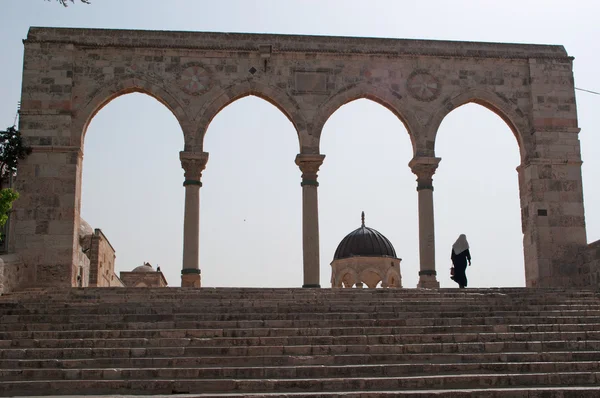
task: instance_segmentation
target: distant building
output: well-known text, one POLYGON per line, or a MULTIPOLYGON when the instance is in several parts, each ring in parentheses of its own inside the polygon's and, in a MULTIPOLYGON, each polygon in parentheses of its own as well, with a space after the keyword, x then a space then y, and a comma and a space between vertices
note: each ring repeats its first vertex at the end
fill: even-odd
POLYGON ((331 282, 333 288, 362 288, 365 284, 370 288, 375 288, 379 285, 384 288, 397 288, 402 287, 400 265, 401 259, 397 258, 395 250, 390 241, 378 231, 365 226, 365 219, 363 211, 361 227, 348 234, 339 244, 334 255, 334 259, 331 264, 332 269, 331 282))
POLYGON ((100 229, 93 229, 85 220, 81 219, 80 222, 79 241, 80 245, 79 262, 79 268, 76 273, 76 286, 83 287, 117 287, 124 285, 114 271, 116 255, 114 249, 106 237, 100 229))
POLYGON ((144 263, 144 264, 135 268, 129 272, 120 272, 120 278, 126 287, 167 287, 167 282, 163 274, 159 269, 155 270, 149 263, 144 263))

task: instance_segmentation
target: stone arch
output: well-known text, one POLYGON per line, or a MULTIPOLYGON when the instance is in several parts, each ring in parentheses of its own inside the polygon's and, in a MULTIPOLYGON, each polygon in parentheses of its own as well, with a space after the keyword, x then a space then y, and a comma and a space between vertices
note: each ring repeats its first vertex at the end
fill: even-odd
POLYGON ((199 113, 195 119, 197 128, 195 136, 194 145, 199 151, 203 151, 204 138, 209 125, 219 112, 232 103, 242 98, 249 96, 255 96, 264 100, 273 105, 283 113, 293 125, 297 133, 299 141, 299 148, 305 147, 306 123, 299 106, 295 100, 284 91, 269 85, 254 80, 250 80, 239 83, 233 84, 211 95, 207 100, 207 104, 199 113))
POLYGON ((395 270, 389 269, 391 270, 388 270, 385 276, 382 280, 382 287, 386 288, 389 287, 395 287, 399 288, 402 287, 401 282, 401 275, 395 270))
MULTIPOLYGON (((74 116, 71 129, 72 144, 82 147, 87 129, 92 119, 100 110, 117 97, 132 93, 140 93, 145 94, 155 99, 167 107, 173 114, 179 123, 184 133, 184 137, 186 144, 190 138, 186 136, 186 132, 191 130, 188 116, 185 112, 184 107, 177 98, 164 88, 148 81, 137 77, 119 80, 121 79, 116 79, 104 85, 91 94, 88 95, 84 104, 80 107, 74 107, 74 116)), ((78 102, 77 96, 74 96, 74 103, 78 102)))
POLYGON ((383 281, 384 275, 382 275, 381 271, 372 267, 368 267, 370 268, 365 269, 360 273, 359 277, 359 281, 364 283, 370 288, 375 288, 379 282, 383 281), (372 274, 376 276, 376 278, 371 278, 372 274))
POLYGON ((523 111, 498 95, 488 91, 479 89, 475 89, 464 92, 446 100, 443 106, 437 109, 433 114, 427 130, 429 134, 429 140, 433 141, 434 149, 438 130, 442 122, 446 116, 459 107, 470 103, 474 103, 482 106, 488 109, 497 115, 506 123, 513 133, 517 141, 519 148, 522 162, 528 157, 531 146, 531 139, 529 134, 525 134, 529 131, 529 123, 523 111))
POLYGON ((389 89, 366 83, 345 87, 339 90, 325 101, 319 108, 318 112, 313 121, 313 129, 317 143, 317 148, 320 148, 320 140, 323 127, 332 115, 340 108, 346 104, 359 99, 368 99, 383 106, 392 112, 404 125, 409 135, 413 149, 415 155, 418 144, 417 127, 419 124, 411 111, 402 103, 402 97, 389 89))
POLYGON ((339 274, 339 278, 335 280, 334 274, 332 277, 332 287, 336 287, 343 288, 345 280, 351 286, 361 281, 356 271, 350 268, 346 268, 341 272, 339 274))

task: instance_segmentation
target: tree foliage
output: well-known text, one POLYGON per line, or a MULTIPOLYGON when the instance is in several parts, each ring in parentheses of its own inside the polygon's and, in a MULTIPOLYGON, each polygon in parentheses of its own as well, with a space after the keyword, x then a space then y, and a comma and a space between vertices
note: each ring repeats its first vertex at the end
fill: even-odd
MULTIPOLYGON (((13 202, 20 196, 17 192, 10 188, 0 189, 0 228, 4 226, 8 219, 10 210, 11 210, 13 202)), ((3 240, 4 236, 0 236, 0 240, 3 240)))
POLYGON ((23 159, 32 152, 32 148, 24 144, 20 132, 14 127, 9 127, 4 131, 0 131, 0 180, 5 180, 16 173, 19 160, 23 159))
MULTIPOLYGON (((76 1, 72 0, 56 0, 65 7, 69 6, 68 5, 68 2, 74 3, 76 1)), ((87 4, 91 4, 90 1, 91 0, 79 0, 83 3, 87 4)), ((53 1, 51 0, 45 0, 48 1, 53 1)))

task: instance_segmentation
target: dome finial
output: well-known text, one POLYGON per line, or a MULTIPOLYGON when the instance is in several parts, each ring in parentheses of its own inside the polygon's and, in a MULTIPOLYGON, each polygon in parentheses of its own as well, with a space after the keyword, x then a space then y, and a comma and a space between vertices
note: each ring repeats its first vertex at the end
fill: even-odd
POLYGON ((363 210, 361 214, 361 219, 362 227, 366 226, 365 225, 365 214, 363 210))

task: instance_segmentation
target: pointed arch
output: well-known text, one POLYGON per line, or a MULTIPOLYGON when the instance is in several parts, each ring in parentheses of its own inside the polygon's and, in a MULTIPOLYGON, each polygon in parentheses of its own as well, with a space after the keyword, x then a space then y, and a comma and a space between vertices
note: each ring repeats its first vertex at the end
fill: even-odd
POLYGON ((196 119, 197 130, 196 131, 194 144, 199 150, 203 150, 204 142, 204 138, 209 125, 219 112, 232 103, 242 98, 249 96, 255 96, 269 102, 282 112, 289 120, 295 128, 298 137, 300 149, 305 146, 303 137, 306 135, 306 124, 298 103, 284 91, 270 85, 253 80, 249 80, 243 82, 234 84, 224 89, 219 90, 208 99, 207 104, 199 113, 196 119))
MULTIPOLYGON (((186 144, 189 138, 185 136, 187 131, 191 130, 191 124, 182 104, 177 99, 177 98, 164 88, 146 80, 137 77, 124 79, 116 79, 102 86, 92 93, 88 94, 85 101, 81 107, 75 107, 71 133, 73 144, 82 147, 87 129, 92 119, 100 110, 117 97, 132 93, 140 93, 145 94, 155 99, 167 107, 173 114, 182 128, 186 144)), ((76 95, 73 100, 74 104, 79 101, 76 95)))
POLYGON ((383 281, 384 276, 380 270, 373 267, 369 267, 361 271, 359 275, 360 280, 364 283, 370 288, 375 288, 379 283, 383 281), (375 278, 370 277, 375 275, 375 278))
POLYGON ((392 112, 404 125, 409 135, 413 149, 415 155, 418 144, 417 129, 418 123, 412 112, 403 104, 401 96, 389 89, 376 86, 367 82, 356 85, 353 85, 345 87, 338 91, 321 105, 313 122, 314 135, 316 133, 317 148, 320 148, 320 142, 322 130, 324 126, 331 116, 340 108, 346 104, 359 99, 367 99, 377 103, 383 106, 392 112))
POLYGON ((351 287, 360 282, 360 278, 355 270, 351 268, 346 268, 339 272, 335 281, 332 275, 332 287, 340 287, 338 288, 346 287, 345 282, 351 287))
POLYGON ((499 94, 479 89, 474 89, 457 95, 447 100, 442 107, 438 108, 433 114, 428 129, 430 139, 434 144, 434 149, 438 130, 444 118, 454 110, 469 103, 474 103, 482 106, 488 109, 500 117, 509 127, 513 133, 517 141, 519 148, 522 162, 527 158, 532 144, 530 137, 526 132, 530 131, 528 120, 522 111, 507 100, 499 95, 499 94))

